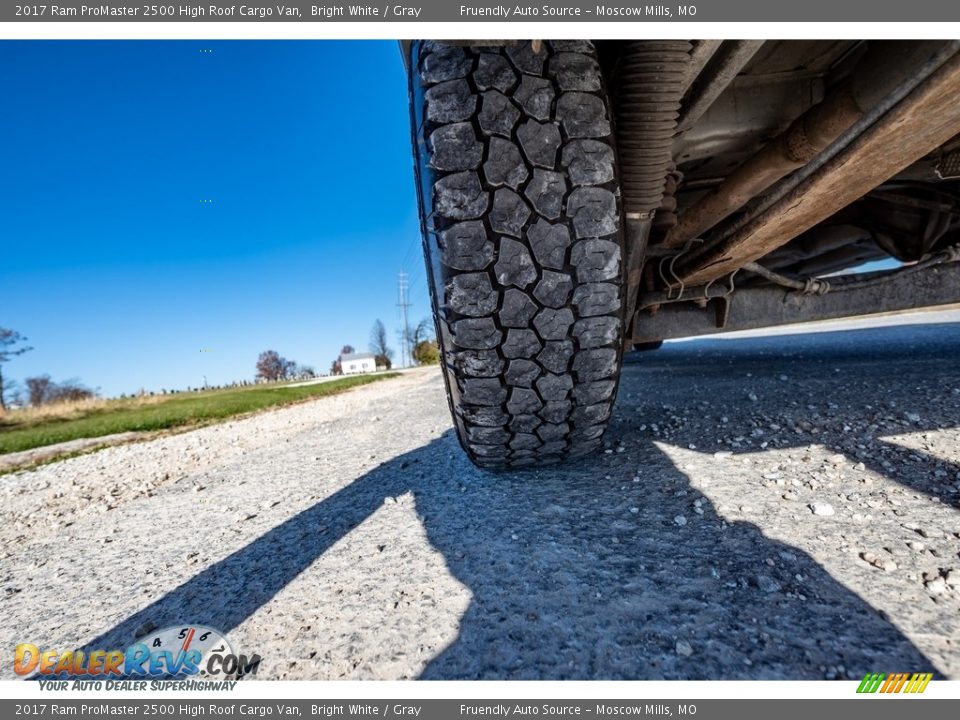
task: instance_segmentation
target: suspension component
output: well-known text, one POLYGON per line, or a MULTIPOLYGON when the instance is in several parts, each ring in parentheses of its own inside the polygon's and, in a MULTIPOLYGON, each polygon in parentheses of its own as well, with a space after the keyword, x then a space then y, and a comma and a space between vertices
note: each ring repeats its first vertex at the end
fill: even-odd
POLYGON ((642 276, 643 260, 654 216, 661 206, 669 171, 673 168, 672 147, 684 87, 689 83, 687 74, 692 46, 688 41, 650 40, 629 43, 624 49, 618 64, 619 86, 616 103, 617 137, 626 232, 627 322, 630 327, 642 276))
POLYGON ((699 237, 779 180, 798 168, 803 167, 913 74, 918 66, 951 45, 943 41, 928 41, 908 44, 874 41, 859 63, 852 80, 837 87, 820 103, 812 107, 783 132, 728 176, 722 183, 700 199, 693 207, 688 208, 664 241, 668 247, 679 247, 692 238, 699 237))
POLYGON ((621 168, 621 185, 627 217, 650 217, 660 206, 667 174, 672 166, 672 146, 692 44, 686 41, 650 40, 629 43, 624 49, 618 65, 618 89, 616 101, 617 139, 621 168))

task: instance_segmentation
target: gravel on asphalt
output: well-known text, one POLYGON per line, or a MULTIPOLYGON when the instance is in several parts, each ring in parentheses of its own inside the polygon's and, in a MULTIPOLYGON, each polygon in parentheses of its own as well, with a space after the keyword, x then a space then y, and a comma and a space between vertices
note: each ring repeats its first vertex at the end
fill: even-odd
POLYGON ((866 672, 925 671, 960 679, 960 324, 932 323, 779 336, 669 343, 626 364, 614 418, 602 452, 585 460, 541 470, 495 474, 472 467, 456 444, 439 371, 427 368, 352 392, 182 434, 109 449, 0 478, 1 647, 26 642, 60 649, 124 647, 151 627, 194 622, 221 629, 242 651, 263 656, 259 677, 299 679, 514 678, 860 679, 866 672))

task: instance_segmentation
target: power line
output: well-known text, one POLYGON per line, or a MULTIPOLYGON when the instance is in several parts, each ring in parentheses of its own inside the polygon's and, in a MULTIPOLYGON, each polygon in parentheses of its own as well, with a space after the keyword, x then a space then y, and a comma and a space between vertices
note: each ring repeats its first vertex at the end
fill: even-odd
POLYGON ((416 241, 420 238, 418 234, 413 234, 409 242, 400 267, 404 268, 408 267, 407 261, 410 259, 410 254, 413 249, 418 245, 416 241))
POLYGON ((418 286, 418 285, 425 277, 423 271, 418 271, 413 277, 413 279, 409 282, 407 294, 408 298, 412 297, 414 291, 418 286))

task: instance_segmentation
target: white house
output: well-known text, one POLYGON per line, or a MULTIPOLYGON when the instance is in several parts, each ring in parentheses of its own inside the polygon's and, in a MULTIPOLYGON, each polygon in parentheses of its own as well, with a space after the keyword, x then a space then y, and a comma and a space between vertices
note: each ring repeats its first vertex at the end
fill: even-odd
POLYGON ((376 364, 375 355, 371 353, 354 353, 350 354, 342 354, 339 359, 342 373, 345 375, 372 372, 376 370, 376 364))

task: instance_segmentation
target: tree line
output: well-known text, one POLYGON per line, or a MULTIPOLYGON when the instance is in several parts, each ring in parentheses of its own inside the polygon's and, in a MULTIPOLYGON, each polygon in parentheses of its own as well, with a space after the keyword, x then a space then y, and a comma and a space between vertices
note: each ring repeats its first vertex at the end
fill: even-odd
POLYGON ((286 359, 274 350, 267 350, 260 354, 256 363, 256 379, 266 381, 276 381, 280 380, 313 378, 318 375, 312 366, 300 364, 294 361, 286 359))
POLYGON ((47 374, 26 378, 22 387, 15 381, 4 376, 3 365, 16 357, 34 349, 27 344, 28 339, 17 331, 7 328, 0 327, 0 411, 6 411, 10 405, 22 406, 28 404, 35 407, 49 404, 83 400, 95 397, 96 393, 75 379, 55 383, 47 374))
MULTIPOLYGON (((56 382, 47 374, 25 378, 22 385, 4 375, 4 365, 15 358, 32 350, 27 337, 12 329, 0 327, 0 411, 5 411, 10 406, 36 406, 94 398, 98 394, 75 379, 56 382)), ((274 350, 261 352, 256 362, 255 379, 259 381, 275 381, 318 377, 314 367, 287 359, 274 350)), ((440 359, 438 344, 432 332, 432 322, 423 320, 416 325, 401 330, 401 340, 409 350, 412 361, 418 365, 437 364, 440 359)), ((389 345, 387 331, 382 321, 377 318, 371 330, 369 347, 378 369, 392 369, 395 352, 389 345)), ((342 373, 339 357, 332 362, 330 373, 337 375, 342 373)), ((345 345, 341 350, 341 355, 356 353, 353 346, 345 345)))

